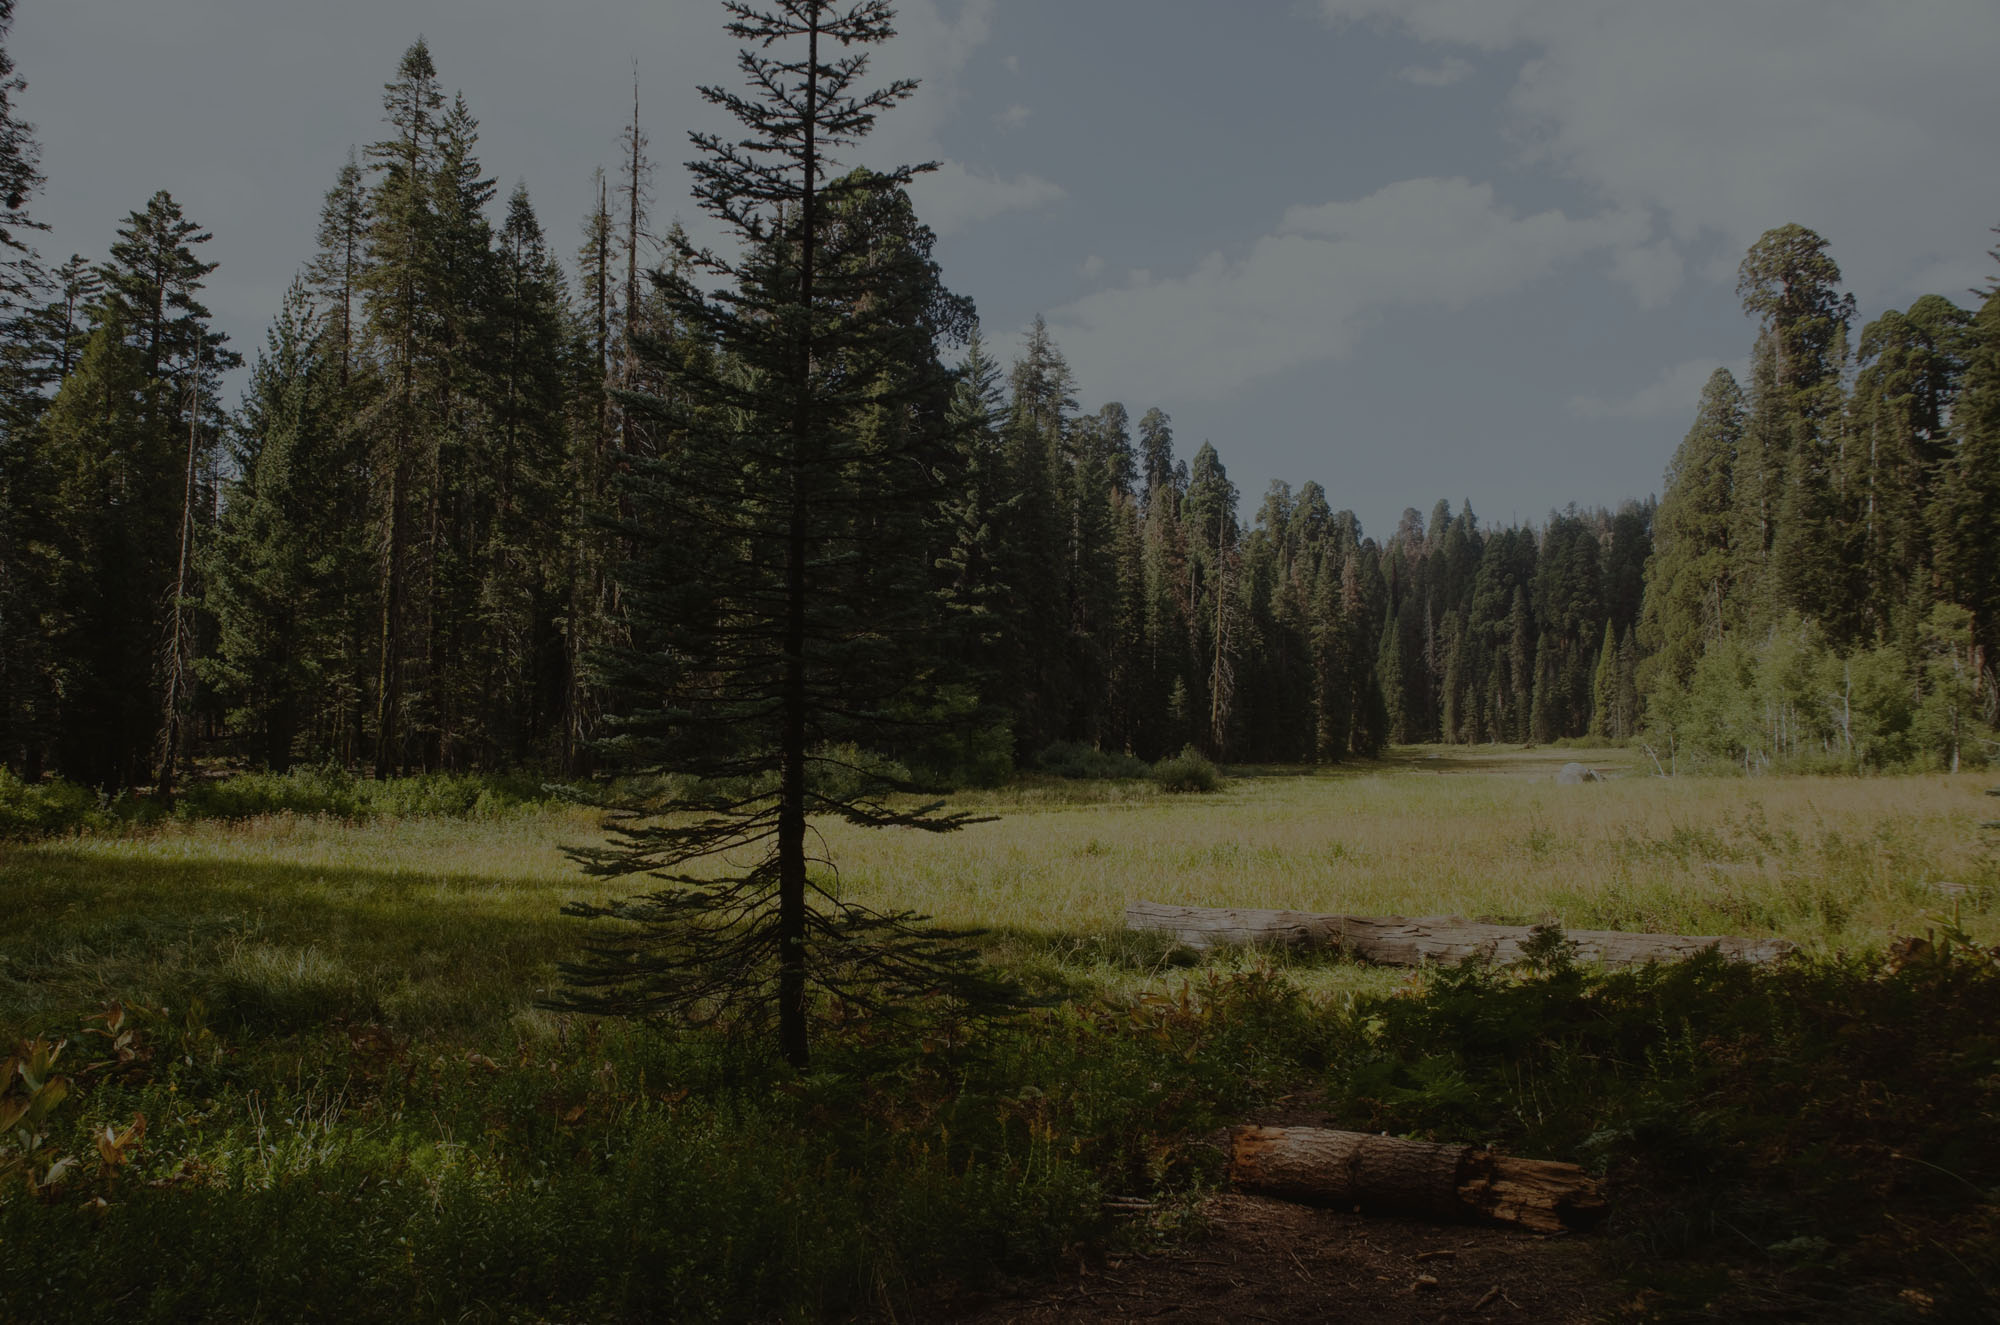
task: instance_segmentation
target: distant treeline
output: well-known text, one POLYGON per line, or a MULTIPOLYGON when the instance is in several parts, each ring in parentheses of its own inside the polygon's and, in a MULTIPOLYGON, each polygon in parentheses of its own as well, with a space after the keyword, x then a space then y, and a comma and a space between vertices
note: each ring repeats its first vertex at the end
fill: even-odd
MULTIPOLYGON (((674 251, 651 233, 648 144, 634 112, 612 180, 600 177, 570 269, 557 259, 523 188, 500 209, 476 153, 477 122, 417 44, 385 91, 388 134, 343 165, 326 197, 316 250, 290 290, 233 412, 219 397, 222 374, 240 362, 201 304, 208 236, 164 191, 128 217, 104 260, 38 264, 29 206, 40 184, 32 132, 0 103, 0 242, 8 251, 0 343, 0 763, 31 780, 50 773, 109 788, 161 784, 194 755, 394 773, 542 768, 568 777, 618 765, 617 716, 632 707, 632 571, 648 538, 700 541, 715 531, 649 523, 664 504, 642 476, 682 438, 655 425, 684 365, 730 352, 672 316, 649 272, 674 251)), ((1214 445, 1180 458, 1165 413, 1079 408, 1074 378, 1039 321, 1004 367, 941 290, 920 355, 963 354, 959 385, 928 421, 950 433, 954 463, 937 471, 924 583, 952 679, 984 716, 984 738, 879 753, 949 776, 992 776, 1061 742, 1157 758, 1189 746, 1232 761, 1334 761, 1397 741, 1518 742, 1644 736, 1664 766, 1945 763, 1978 755, 1994 716, 2000 587, 2000 295, 1973 314, 1936 295, 1874 320, 1850 343, 1854 307, 1819 237, 1795 225, 1766 235, 1743 262, 1741 292, 1759 327, 1750 383, 1716 373, 1656 506, 1557 512, 1538 528, 1483 526, 1468 506, 1411 512, 1379 543, 1316 482, 1272 485, 1250 523, 1214 445)), ((905 206, 891 215, 834 214, 827 224, 880 227, 879 251, 928 255, 932 238, 905 206)))

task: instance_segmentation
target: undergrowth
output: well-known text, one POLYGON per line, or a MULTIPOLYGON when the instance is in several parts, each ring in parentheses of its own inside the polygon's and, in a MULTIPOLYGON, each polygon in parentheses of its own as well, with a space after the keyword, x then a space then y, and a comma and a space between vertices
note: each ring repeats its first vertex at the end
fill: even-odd
MULTIPOLYGON (((1175 992, 1075 998, 973 1044, 910 1043, 854 1026, 830 1039, 813 1074, 795 1075, 754 1046, 618 1023, 529 1019, 476 1045, 372 1022, 298 1025, 273 1011, 221 1020, 204 1007, 106 1010, 68 1035, 64 1101, 40 1120, 33 1174, 0 1193, 0 1317, 44 1319, 824 1319, 858 1312, 933 1315, 1002 1276, 1043 1273, 1092 1250, 1151 1237, 1222 1178, 1213 1130, 1280 1096, 1315 1090, 1340 1124, 1580 1162, 1604 1176, 1616 1215, 1603 1246, 1608 1268, 1632 1281, 1636 1314, 1656 1320, 1774 1313, 1849 1319, 1993 1319, 2000 1247, 2000 962, 1950 929, 1883 958, 1806 960, 1766 971, 1713 958, 1611 973, 1574 966, 1555 935, 1521 968, 1431 970, 1394 993, 1312 998, 1283 969, 1187 969, 1175 992), (1114 1194, 1154 1198, 1152 1226, 1115 1222, 1102 1203, 1114 1194)), ((32 1061, 45 1084, 52 1039, 32 1061)))
POLYGON ((326 817, 351 821, 430 816, 478 819, 554 804, 570 798, 567 792, 530 774, 424 774, 381 780, 359 777, 337 766, 298 768, 284 773, 247 772, 189 781, 170 805, 148 796, 102 794, 56 778, 29 785, 0 767, 0 842, 103 832, 166 821, 235 820, 278 814, 326 817))

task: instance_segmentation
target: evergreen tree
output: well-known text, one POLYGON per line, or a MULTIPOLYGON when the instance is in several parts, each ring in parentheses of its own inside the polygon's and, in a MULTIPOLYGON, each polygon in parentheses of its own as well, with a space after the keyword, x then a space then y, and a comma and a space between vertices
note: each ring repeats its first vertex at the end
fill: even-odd
POLYGON ((209 552, 207 605, 217 621, 216 648, 203 673, 229 701, 234 729, 251 738, 261 764, 282 771, 301 755, 323 759, 351 759, 363 701, 354 651, 364 622, 368 575, 364 484, 354 432, 340 418, 340 376, 346 367, 337 312, 321 315, 304 283, 295 283, 253 371, 234 445, 236 480, 227 490, 217 537, 209 552))
POLYGON ((890 1012, 918 993, 972 992, 969 955, 907 916, 872 913, 813 883, 808 814, 944 831, 965 821, 932 808, 902 811, 878 799, 898 779, 834 747, 878 748, 947 719, 929 656, 937 634, 938 473, 949 473, 951 375, 936 362, 936 343, 970 335, 970 307, 942 291, 927 232, 908 210, 909 169, 825 179, 826 152, 855 141, 915 87, 904 81, 864 93, 865 54, 831 55, 890 37, 890 9, 880 1, 782 0, 770 11, 728 6, 753 96, 703 89, 744 126, 741 141, 695 133, 697 199, 743 243, 742 255, 687 254, 720 288, 711 298, 693 277, 669 278, 662 288, 675 313, 716 345, 711 368, 682 368, 683 402, 628 400, 684 440, 636 468, 630 536, 642 552, 624 577, 635 642, 618 663, 653 699, 621 723, 634 754, 710 778, 664 817, 625 822, 618 847, 585 857, 600 874, 652 873, 661 887, 624 905, 570 908, 573 915, 629 917, 637 931, 596 941, 591 960, 566 968, 574 1004, 609 1011, 739 1018, 774 1012, 779 1049, 796 1068, 809 1064, 811 1016, 824 999, 890 1012), (718 879, 696 865, 755 852, 756 864, 718 879))
POLYGON ((1868 635, 1878 642, 1909 636, 1929 614, 1931 542, 1928 514, 1933 501, 1935 480, 1950 454, 1949 422, 1963 364, 1958 347, 1972 316, 1938 295, 1919 298, 1905 314, 1892 310, 1865 327, 1860 338, 1842 486, 1847 500, 1846 523, 1854 535, 1844 593, 1861 609, 1868 635))
POLYGON ((47 228, 33 217, 28 205, 46 181, 40 172, 40 150, 32 126, 19 118, 14 101, 27 84, 17 73, 7 45, 14 16, 15 0, 0 0, 0 315, 10 314, 41 290, 42 280, 26 233, 47 228))
POLYGON ((1951 414, 1950 449, 1941 466, 1930 516, 1937 574, 1948 600, 1972 612, 1971 637, 1976 651, 1970 668, 1990 713, 1994 700, 1993 671, 2000 658, 2000 559, 1994 552, 2000 545, 2000 281, 1986 297, 1965 335, 1962 384, 1951 414))
POLYGON ((1703 647, 1741 619, 1732 536, 1741 526, 1732 520, 1738 452, 1744 441, 1743 395, 1727 369, 1717 369, 1704 388, 1695 422, 1680 445, 1667 472, 1664 491, 1655 523, 1655 547, 1646 564, 1644 604, 1638 633, 1649 656, 1649 673, 1661 687, 1685 686, 1703 647))
POLYGON ((161 717, 156 677, 180 496, 181 449, 146 418, 153 387, 142 352, 130 346, 115 314, 100 322, 43 421, 48 497, 53 514, 47 570, 50 586, 44 620, 54 692, 61 697, 54 736, 57 767, 69 778, 115 791, 138 784, 147 769, 161 717))
POLYGON ((383 372, 384 406, 377 412, 371 468, 379 488, 375 498, 379 575, 375 747, 375 773, 382 777, 408 765, 406 720, 421 606, 428 603, 430 566, 416 559, 414 510, 421 511, 423 495, 416 485, 430 472, 429 455, 437 446, 440 319, 436 287, 437 222, 433 212, 433 181, 439 167, 435 148, 443 99, 428 46, 421 39, 403 55, 396 80, 385 87, 385 117, 395 132, 365 152, 377 176, 369 197, 370 231, 363 298, 371 349, 383 372))
POLYGON ((563 276, 548 247, 523 185, 513 192, 498 239, 482 331, 480 396, 490 432, 479 443, 471 556, 477 580, 472 677, 476 685, 471 728, 483 762, 500 767, 515 765, 547 752, 544 743, 559 724, 565 689, 560 620, 566 592, 562 560, 548 554, 563 544, 572 513, 565 503, 569 382, 563 276))
POLYGON ((1006 576, 1015 591, 1009 635, 1016 643, 1017 669, 1008 684, 1015 699, 1017 749, 1028 755, 1052 741, 1076 738, 1072 725, 1079 699, 1073 667, 1076 506, 1071 429, 1075 408, 1074 379, 1041 318, 1035 319, 1010 374, 1011 411, 1003 432, 1011 484, 1019 498, 1002 533, 1007 552, 1006 576))
POLYGON ((1852 295, 1836 293, 1841 274, 1821 236, 1792 223, 1766 232, 1750 249, 1739 268, 1738 290, 1746 313, 1758 319, 1769 346, 1770 368, 1755 378, 1752 433, 1762 450, 1760 507, 1770 524, 1767 546, 1777 606, 1793 608, 1811 617, 1844 616, 1850 606, 1840 591, 1842 577, 1835 482, 1837 440, 1848 329, 1856 308, 1852 295))
POLYGON ((363 268, 371 220, 362 169, 351 152, 323 203, 318 236, 318 252, 308 268, 308 283, 329 322, 326 329, 338 367, 340 388, 347 391, 354 373, 357 344, 355 319, 363 281, 363 268))
POLYGON ((1191 633, 1194 656, 1202 670, 1197 697, 1203 717, 1199 743, 1215 759, 1227 756, 1235 709, 1237 663, 1243 642, 1240 631, 1242 613, 1238 587, 1241 569, 1238 544, 1237 487, 1230 481, 1214 446, 1206 441, 1194 456, 1182 509, 1191 573, 1191 633))

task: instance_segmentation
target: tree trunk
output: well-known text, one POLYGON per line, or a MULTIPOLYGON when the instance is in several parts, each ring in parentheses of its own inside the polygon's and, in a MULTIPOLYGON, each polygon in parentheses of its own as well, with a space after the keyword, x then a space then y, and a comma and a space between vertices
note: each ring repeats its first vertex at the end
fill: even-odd
MULTIPOLYGON (((1126 929, 1168 932, 1192 948, 1246 945, 1337 948, 1360 960, 1383 965, 1453 964, 1468 959, 1505 963, 1521 959, 1521 945, 1534 933, 1530 927, 1476 923, 1453 917, 1371 917, 1272 910, 1177 907, 1141 901, 1127 905, 1126 929)), ((1729 959, 1759 964, 1774 962, 1797 949, 1788 940, 1576 930, 1563 933, 1576 946, 1576 958, 1613 966, 1686 958, 1713 946, 1729 959)))
POLYGON ((807 866, 805 856, 805 758, 807 735, 807 684, 805 664, 809 539, 804 467, 815 443, 811 391, 817 167, 815 141, 819 65, 817 59, 820 14, 812 9, 807 18, 808 55, 800 251, 800 302, 805 312, 797 369, 783 636, 781 782, 777 848, 779 872, 779 1035, 781 1052, 792 1067, 804 1072, 810 1063, 807 1014, 807 866))
POLYGON ((1603 1219, 1607 1206, 1596 1184, 1578 1165, 1497 1156, 1470 1146, 1409 1141, 1385 1136, 1312 1128, 1271 1128, 1248 1126, 1231 1129, 1231 1182, 1246 1190, 1311 1204, 1346 1206, 1450 1221, 1477 1220, 1517 1224, 1541 1232, 1588 1229, 1603 1219))

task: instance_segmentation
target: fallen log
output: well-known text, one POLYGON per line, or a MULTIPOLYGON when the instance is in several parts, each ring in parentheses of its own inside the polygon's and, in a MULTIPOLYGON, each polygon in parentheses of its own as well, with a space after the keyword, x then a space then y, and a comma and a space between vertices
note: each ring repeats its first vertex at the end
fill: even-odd
MULTIPOLYGON (((1258 945, 1338 949, 1362 961, 1383 965, 1414 966, 1427 962, 1453 965, 1468 959, 1505 963, 1521 959, 1521 946, 1534 932, 1531 927, 1485 924, 1454 917, 1372 917, 1273 910, 1184 907, 1140 901, 1127 905, 1127 930, 1168 932, 1192 948, 1258 945)), ((1564 937, 1575 944, 1576 959, 1613 966, 1685 958, 1713 947, 1728 959, 1756 964, 1773 962, 1797 949, 1789 940, 1631 933, 1616 931, 1565 930, 1564 937)))
POLYGON ((1447 1221, 1474 1220, 1515 1224, 1541 1232, 1590 1229, 1603 1219, 1608 1207, 1597 1184, 1577 1165, 1493 1155, 1469 1145, 1437 1144, 1327 1129, 1242 1126, 1231 1130, 1230 1178, 1243 1190, 1306 1203, 1406 1214, 1447 1221))

